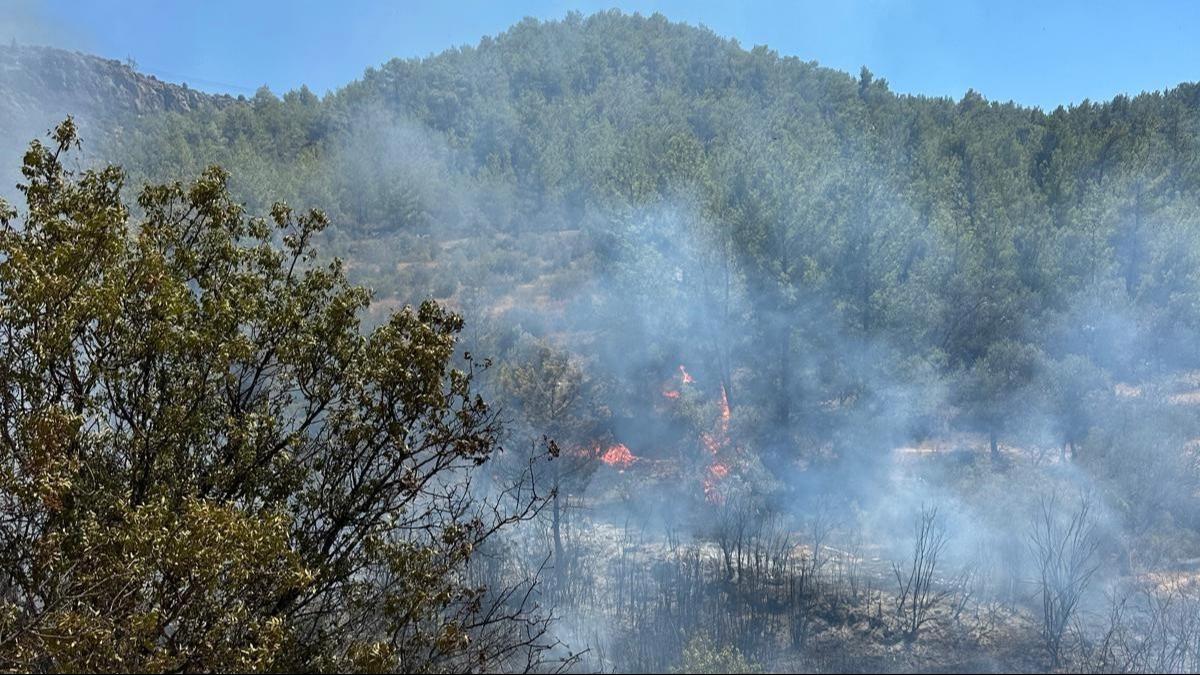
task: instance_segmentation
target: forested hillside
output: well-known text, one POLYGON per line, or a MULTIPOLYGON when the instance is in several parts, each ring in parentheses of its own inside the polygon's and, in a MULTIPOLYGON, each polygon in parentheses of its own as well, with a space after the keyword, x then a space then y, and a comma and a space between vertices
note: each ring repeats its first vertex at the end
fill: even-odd
MULTIPOLYGON (((501 576, 545 562, 542 602, 561 618, 547 634, 586 654, 566 666, 626 670, 697 668, 1194 670, 1200 663, 1200 595, 1192 579, 1200 541, 1200 84, 1047 111, 994 101, 972 90, 956 101, 895 93, 865 67, 856 77, 662 18, 610 12, 549 22, 526 20, 494 38, 424 59, 389 61, 323 98, 306 89, 235 99, 156 89, 153 104, 131 103, 128 88, 96 86, 112 115, 96 115, 84 147, 97 158, 123 165, 128 186, 189 179, 214 164, 228 170, 230 191, 252 213, 271 213, 274 200, 325 211, 331 224, 311 236, 374 296, 363 327, 388 326, 390 311, 432 299, 463 314, 454 358, 488 363, 476 386, 502 410, 504 452, 481 457, 493 477, 529 474, 547 501, 488 571, 501 576), (530 449, 551 439, 550 461, 530 449)), ((7 55, 0 101, 12 105, 14 88, 55 90, 58 80, 21 84, 22 61, 7 55)))
MULTIPOLYGON (((878 378, 953 377, 958 423, 1001 437, 1027 429, 1025 406, 1070 406, 1070 401, 1033 401, 1029 386, 1052 398, 1103 377, 1128 382, 1198 366, 1197 194, 1200 188, 1200 87, 1188 83, 1170 91, 1046 112, 988 101, 971 91, 960 102, 896 95, 864 69, 858 79, 663 19, 604 14, 554 23, 525 22, 493 40, 424 60, 390 62, 323 100, 304 90, 277 97, 264 90, 246 104, 152 117, 111 153, 140 176, 164 178, 193 174, 212 162, 229 167, 242 194, 260 209, 270 194, 330 211, 336 247, 380 297, 413 302, 432 295, 489 317, 503 314, 537 338, 548 337, 610 372, 622 369, 667 379, 682 360, 725 387, 733 407, 754 410, 758 435, 775 434, 799 455, 833 399, 841 417, 865 405, 878 378)), ((616 402, 657 395, 658 383, 620 377, 616 402)), ((1072 444, 1088 425, 1051 413, 1062 425, 1041 440, 1072 444)), ((483 350, 500 359, 507 342, 483 350)))

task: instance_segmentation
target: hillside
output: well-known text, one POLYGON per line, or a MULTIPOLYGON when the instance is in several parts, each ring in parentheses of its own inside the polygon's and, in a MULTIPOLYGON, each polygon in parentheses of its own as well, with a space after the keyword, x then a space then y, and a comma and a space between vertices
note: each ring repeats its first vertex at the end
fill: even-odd
POLYGON ((720 37, 707 29, 614 11, 547 22, 525 20, 499 35, 424 59, 392 60, 323 98, 306 89, 236 99, 210 96, 140 75, 124 64, 48 49, 0 50, 0 108, 3 137, 24 140, 68 113, 78 116, 94 158, 121 164, 130 186, 195 177, 215 163, 230 171, 230 188, 250 214, 270 214, 273 201, 327 211, 331 224, 315 241, 374 295, 367 326, 384 325, 393 311, 432 298, 466 318, 453 350, 460 366, 484 362, 477 387, 503 410, 505 451, 486 467, 494 479, 527 470, 553 503, 498 556, 524 570, 555 561, 545 600, 561 614, 563 640, 594 648, 588 667, 641 671, 743 656, 775 670, 1083 669, 1186 670, 1200 663, 1191 620, 1200 604, 1200 461, 1200 83, 1049 111, 992 101, 972 90, 956 100, 905 95, 864 68, 855 76, 720 37), (1070 621, 1049 629, 1053 575, 1073 576, 1070 621), (559 463, 543 469, 526 450, 540 438, 555 438, 559 463), (1169 664, 1136 647, 1143 638, 1180 657, 1169 664), (1045 552, 1066 541, 1082 548, 1067 563, 1045 552), (1147 633, 1174 621, 1182 639, 1147 633), (910 570, 929 550, 937 546, 930 568, 910 570))
MULTIPOLYGON (((320 205, 331 213, 338 248, 385 298, 455 297, 471 289, 510 296, 498 306, 569 297, 597 270, 619 271, 625 253, 645 254, 639 222, 671 213, 658 227, 682 227, 702 254, 719 242, 748 289, 786 314, 799 304, 796 287, 854 333, 884 335, 905 352, 941 351, 955 369, 979 361, 992 344, 1057 329, 1082 290, 1102 287, 1154 316, 1169 303, 1177 304, 1195 290, 1161 285, 1185 282, 1184 260, 1164 254, 1191 250, 1170 242, 1193 236, 1194 197, 1200 189, 1200 87, 1195 85, 1048 112, 988 101, 973 91, 956 101, 898 95, 865 70, 857 78, 758 48, 749 51, 708 31, 664 20, 607 13, 546 23, 527 21, 492 39, 423 60, 393 60, 323 100, 302 89, 278 98, 266 92, 225 109, 147 117, 112 153, 140 177, 188 176, 213 161, 231 169, 252 209, 280 196, 295 205, 320 205), (530 283, 532 295, 512 294, 530 283)), ((1149 347, 1193 360, 1197 351, 1157 326, 1149 347)), ((662 260, 687 269, 688 260, 662 260)))
POLYGON ((14 45, 0 45, 0 140, 0 151, 5 159, 0 177, 4 184, 3 194, 8 195, 18 175, 15 171, 19 157, 30 139, 43 136, 53 124, 69 115, 75 116, 89 143, 115 142, 121 130, 143 116, 166 112, 189 113, 206 106, 222 107, 234 102, 230 97, 211 95, 140 73, 129 64, 49 47, 14 45))

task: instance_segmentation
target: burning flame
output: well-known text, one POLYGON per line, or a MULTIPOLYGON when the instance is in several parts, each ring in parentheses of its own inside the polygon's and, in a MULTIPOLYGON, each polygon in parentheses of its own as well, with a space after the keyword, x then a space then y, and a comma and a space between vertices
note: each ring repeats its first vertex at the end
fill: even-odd
MULTIPOLYGON (((731 467, 723 458, 732 445, 730 434, 731 411, 726 388, 722 383, 718 405, 718 414, 710 430, 700 434, 699 438, 701 445, 707 452, 711 461, 702 477, 701 481, 706 501, 719 505, 725 503, 725 497, 719 485, 730 475, 731 467)), ((678 367, 678 385, 673 377, 663 385, 662 396, 669 400, 680 400, 682 387, 695 384, 695 379, 681 363, 678 367)), ((627 467, 636 459, 622 444, 609 449, 602 458, 605 463, 614 466, 627 467)))
POLYGON ((729 445, 729 426, 731 414, 725 389, 722 385, 720 404, 720 414, 714 429, 711 433, 705 433, 701 435, 701 441, 710 454, 716 455, 729 445))
POLYGON ((712 432, 702 434, 700 439, 704 447, 714 457, 702 482, 706 500, 715 504, 723 504, 725 498, 719 488, 719 483, 730 474, 730 466, 717 458, 730 447, 730 424, 731 412, 725 387, 722 384, 719 405, 719 415, 716 421, 712 432))
POLYGON ((619 443, 611 446, 600 455, 601 461, 608 465, 623 471, 639 459, 623 444, 619 443))
POLYGON ((725 495, 720 491, 719 483, 729 475, 729 468, 726 464, 719 462, 715 462, 708 467, 707 474, 702 483, 706 501, 719 505, 725 503, 725 495))
MULTIPOLYGON (((680 389, 676 388, 672 388, 668 385, 664 385, 662 394, 666 399, 675 400, 679 399, 681 394, 680 389)), ((682 363, 678 368, 680 375, 680 381, 682 385, 694 384, 694 378, 686 370, 682 363)))

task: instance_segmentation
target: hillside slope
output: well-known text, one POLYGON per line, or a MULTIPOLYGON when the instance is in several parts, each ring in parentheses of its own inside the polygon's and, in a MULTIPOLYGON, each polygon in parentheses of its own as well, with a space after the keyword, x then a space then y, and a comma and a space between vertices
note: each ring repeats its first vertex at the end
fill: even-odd
MULTIPOLYGON (((1188 337, 1200 321, 1200 281, 1193 271, 1200 167, 1200 85, 1047 112, 989 101, 972 91, 958 101, 898 95, 865 69, 857 78, 760 47, 748 50, 707 30, 652 17, 609 12, 551 22, 524 21, 495 38, 428 58, 391 61, 322 100, 304 89, 277 96, 264 90, 247 101, 213 98, 138 75, 122 64, 49 50, 23 49, 7 54, 0 101, 31 127, 70 111, 95 126, 90 145, 125 165, 135 183, 190 176, 212 162, 228 167, 252 211, 277 198, 330 211, 332 250, 350 258, 356 276, 396 303, 433 295, 488 314, 509 313, 528 333, 597 335, 595 307, 576 317, 579 301, 626 315, 631 308, 611 299, 689 307, 710 280, 691 271, 725 270, 746 304, 726 318, 756 333, 737 337, 738 348, 787 355, 806 351, 797 334, 830 345, 844 335, 885 340, 889 348, 965 373, 1016 343, 1029 343, 1059 359, 1080 349, 1080 296, 1119 313, 1151 355, 1112 350, 1089 355, 1104 368, 1128 378, 1147 361, 1200 364, 1200 349, 1188 337), (812 334, 809 322, 835 328, 831 335, 812 334)), ((807 407, 848 386, 834 369, 815 394, 800 396, 793 379, 777 371, 768 399, 789 398, 807 407)), ((627 337, 667 351, 695 351, 678 341, 705 312, 627 337)), ((722 370, 727 386, 742 366, 732 359, 722 370)), ((605 339, 599 348, 627 355, 631 350, 605 339)))
POLYGON ((252 214, 266 213, 273 200, 327 209, 332 224, 319 241, 386 310, 432 297, 467 315, 458 348, 496 361, 477 381, 509 422, 508 460, 520 465, 530 438, 553 437, 568 459, 589 468, 553 487, 582 518, 564 529, 579 561, 570 583, 599 590, 607 578, 673 594, 687 578, 688 616, 660 615, 656 602, 626 604, 621 588, 559 597, 580 636, 600 627, 616 664, 638 673, 674 667, 691 637, 709 634, 765 662, 780 655, 846 660, 774 662, 832 669, 1043 669, 1035 628, 1042 608, 1026 584, 1036 576, 1027 526, 1047 495, 1090 494, 1103 521, 1102 568, 1087 603, 1102 618, 1106 590, 1195 564, 1200 554, 1200 278, 1200 84, 1048 111, 988 100, 972 90, 958 100, 898 94, 864 68, 856 77, 664 19, 608 12, 548 22, 527 20, 474 46, 384 64, 324 98, 305 89, 242 99, 210 98, 144 78, 121 65, 58 52, 27 51, 0 83, 0 99, 38 126, 71 111, 91 125, 91 148, 126 168, 130 184, 191 178, 212 162, 229 169, 232 189, 252 214), (910 559, 906 535, 933 504, 944 505, 955 538, 946 560, 964 573, 943 581, 974 614, 944 611, 916 646, 894 629, 891 561, 910 559), (784 577, 743 585, 741 535, 757 522, 760 552, 785 541, 784 577), (602 535, 606 526, 628 519, 624 530, 684 532, 695 540, 687 556, 602 535), (779 581, 817 561, 823 540, 839 550, 823 600, 779 581), (866 592, 838 590, 866 558, 866 592), (827 641, 812 652, 806 625, 815 615, 827 641), (809 533, 802 547, 785 546, 800 528, 809 533), (656 577, 669 558, 678 571, 656 577))
POLYGON ((47 47, 6 45, 0 48, 0 156, 4 159, 0 171, 5 193, 9 195, 19 161, 19 154, 32 138, 41 136, 58 121, 69 115, 74 115, 90 146, 107 142, 138 117, 167 111, 189 113, 205 106, 225 106, 233 102, 233 98, 208 94, 142 74, 127 64, 90 55, 47 47))

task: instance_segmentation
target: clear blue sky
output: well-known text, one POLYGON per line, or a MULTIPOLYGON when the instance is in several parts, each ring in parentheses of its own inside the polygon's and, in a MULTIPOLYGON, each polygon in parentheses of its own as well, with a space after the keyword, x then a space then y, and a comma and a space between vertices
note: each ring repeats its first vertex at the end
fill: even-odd
POLYGON ((673 20, 706 25, 720 35, 737 38, 745 48, 764 43, 778 52, 854 73, 864 64, 899 92, 959 97, 970 87, 990 98, 1046 107, 1170 87, 1182 81, 1200 80, 1200 0, 1149 2, 1056 2, 940 0, 829 0, 825 2, 749 2, 694 0, 608 2, 537 0, 474 2, 259 0, 0 0, 0 39, 63 46, 115 58, 132 57, 143 71, 203 89, 243 93, 265 84, 278 93, 304 84, 321 94, 360 76, 364 69, 396 57, 423 56, 498 33, 525 16, 558 19, 572 9, 587 13, 616 6, 627 12, 662 13, 673 20))

